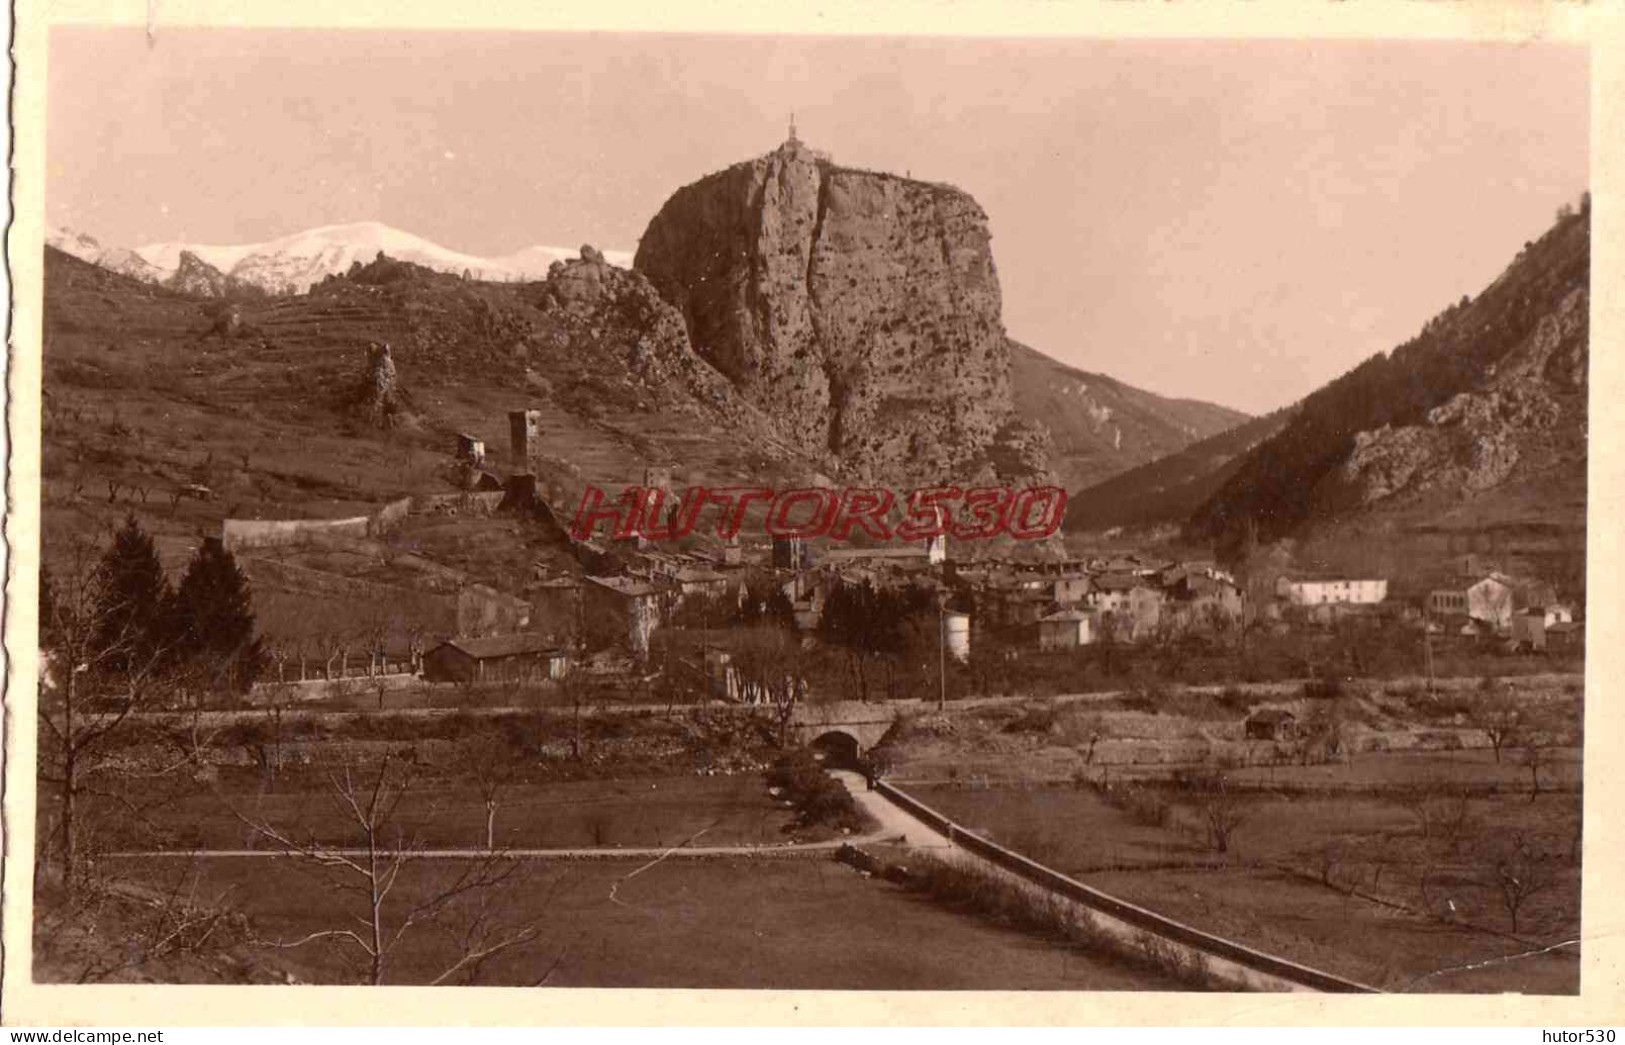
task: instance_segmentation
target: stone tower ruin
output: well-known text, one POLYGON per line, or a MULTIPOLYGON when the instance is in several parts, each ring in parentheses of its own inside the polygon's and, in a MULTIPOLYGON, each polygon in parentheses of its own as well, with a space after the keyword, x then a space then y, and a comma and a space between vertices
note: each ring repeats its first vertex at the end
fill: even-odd
POLYGON ((510 426, 511 452, 515 467, 523 468, 526 462, 541 452, 541 433, 540 429, 541 415, 540 410, 528 409, 509 412, 510 426))

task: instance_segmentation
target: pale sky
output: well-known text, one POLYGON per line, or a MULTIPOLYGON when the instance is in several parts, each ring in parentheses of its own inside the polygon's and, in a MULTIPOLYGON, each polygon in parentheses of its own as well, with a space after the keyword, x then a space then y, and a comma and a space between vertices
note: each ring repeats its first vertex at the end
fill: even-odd
POLYGON ((124 247, 175 239, 206 243, 258 242, 321 225, 376 219, 464 252, 494 257, 534 244, 635 249, 638 236, 671 191, 710 172, 776 147, 794 110, 802 138, 843 164, 951 183, 975 196, 989 215, 1009 334, 1061 360, 1163 394, 1204 399, 1254 412, 1280 407, 1419 330, 1427 318, 1465 293, 1477 293, 1588 184, 1587 52, 1553 45, 1359 42, 999 41, 167 29, 151 47, 138 29, 57 29, 49 57, 47 219, 124 247))

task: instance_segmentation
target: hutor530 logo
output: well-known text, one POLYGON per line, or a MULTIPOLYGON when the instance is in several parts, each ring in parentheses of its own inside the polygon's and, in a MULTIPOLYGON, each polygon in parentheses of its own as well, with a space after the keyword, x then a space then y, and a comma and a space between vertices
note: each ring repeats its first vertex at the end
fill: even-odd
POLYGON ((601 489, 588 485, 570 531, 579 540, 589 540, 603 523, 615 539, 677 540, 695 532, 702 514, 713 507, 714 533, 723 540, 737 537, 752 506, 765 506, 765 531, 775 537, 849 539, 856 528, 876 539, 923 540, 945 535, 959 541, 987 539, 1003 535, 1023 540, 1043 539, 1057 532, 1063 521, 1067 495, 1060 487, 1043 486, 1014 490, 1004 487, 935 486, 913 490, 902 499, 905 510, 895 529, 887 522, 900 500, 893 491, 882 488, 800 488, 777 492, 765 487, 687 487, 674 505, 667 507, 668 494, 662 489, 632 486, 610 500, 601 489))

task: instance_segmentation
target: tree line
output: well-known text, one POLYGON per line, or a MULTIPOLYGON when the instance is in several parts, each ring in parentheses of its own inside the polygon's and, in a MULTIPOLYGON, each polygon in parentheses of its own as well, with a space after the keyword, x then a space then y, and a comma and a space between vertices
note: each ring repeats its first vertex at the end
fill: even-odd
POLYGON ((63 670, 81 678, 81 691, 96 694, 124 689, 135 674, 164 682, 172 692, 201 691, 247 692, 264 668, 267 657, 256 631, 250 583, 219 539, 206 539, 195 553, 178 586, 171 586, 151 539, 132 514, 93 564, 79 547, 70 577, 61 582, 42 565, 39 594, 40 647, 54 659, 66 654, 63 670))

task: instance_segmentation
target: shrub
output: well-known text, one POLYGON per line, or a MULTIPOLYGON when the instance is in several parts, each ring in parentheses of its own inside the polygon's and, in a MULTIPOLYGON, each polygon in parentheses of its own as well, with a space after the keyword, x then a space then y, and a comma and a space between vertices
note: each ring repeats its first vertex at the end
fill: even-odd
POLYGON ((811 752, 804 749, 780 758, 765 774, 769 786, 779 788, 798 811, 801 825, 807 827, 820 825, 855 830, 862 828, 863 818, 847 788, 826 773, 811 752))

